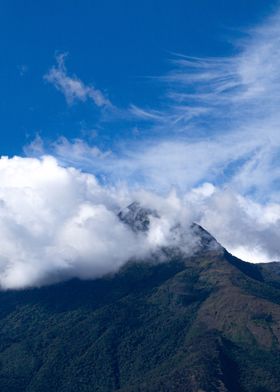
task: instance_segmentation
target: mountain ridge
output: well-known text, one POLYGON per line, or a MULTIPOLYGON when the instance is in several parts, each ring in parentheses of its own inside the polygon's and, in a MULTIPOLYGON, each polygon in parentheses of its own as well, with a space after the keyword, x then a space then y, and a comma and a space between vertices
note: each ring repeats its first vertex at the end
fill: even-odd
POLYGON ((4 392, 87 391, 155 392, 159 391, 212 392, 278 392, 280 383, 280 276, 268 265, 257 265, 241 261, 221 247, 207 247, 213 237, 197 224, 192 227, 206 239, 199 250, 190 256, 180 252, 166 251, 169 259, 162 263, 154 259, 131 261, 114 274, 90 281, 74 279, 54 285, 17 291, 0 292, 0 390, 4 392))

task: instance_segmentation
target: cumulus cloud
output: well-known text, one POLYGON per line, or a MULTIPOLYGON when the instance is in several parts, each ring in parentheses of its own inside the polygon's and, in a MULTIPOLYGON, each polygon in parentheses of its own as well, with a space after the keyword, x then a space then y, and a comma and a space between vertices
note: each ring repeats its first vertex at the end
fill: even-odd
POLYGON ((280 247, 279 243, 280 221, 280 203, 258 203, 229 189, 223 189, 215 187, 211 184, 207 183, 202 186, 194 189, 185 196, 185 200, 190 209, 196 212, 196 218, 202 226, 215 236, 220 243, 230 252, 243 260, 254 262, 264 262, 280 260, 280 247))
MULTIPOLYGON (((161 247, 169 244, 176 245, 176 236, 170 234, 172 227, 182 214, 179 201, 172 195, 168 198, 156 197, 148 192, 133 194, 126 189, 100 186, 93 175, 84 173, 71 167, 65 168, 61 167, 54 158, 49 156, 41 159, 15 157, 10 159, 3 156, 0 161, 0 288, 20 288, 40 285, 73 277, 86 278, 95 278, 117 270, 130 259, 144 259, 161 247), (144 206, 149 203, 152 209, 156 203, 160 216, 151 218, 149 233, 135 233, 119 219, 118 212, 138 197, 144 206)), ((191 252, 195 243, 188 236, 188 248, 191 252)), ((186 215, 183 223, 187 228, 191 221, 186 215)))
POLYGON ((86 279, 99 277, 116 271, 129 260, 144 260, 153 254, 157 254, 163 246, 180 247, 188 256, 198 249, 199 239, 191 232, 190 227, 193 221, 200 223, 217 237, 219 241, 235 254, 246 258, 250 254, 250 261, 265 261, 280 258, 279 238, 280 220, 280 204, 261 205, 226 190, 220 189, 209 183, 190 191, 179 197, 174 190, 164 197, 142 189, 132 190, 125 187, 101 186, 92 174, 84 173, 72 167, 61 167, 55 158, 48 156, 41 159, 16 157, 12 158, 2 157, 0 163, 0 283, 1 289, 37 286, 75 277, 86 279), (118 218, 118 213, 132 201, 138 201, 145 207, 159 212, 150 218, 150 227, 147 233, 134 231, 118 218), (173 230, 178 225, 183 229, 173 230))
POLYGON ((65 58, 68 54, 63 53, 56 56, 57 65, 53 66, 44 77, 45 80, 54 85, 57 90, 63 93, 68 104, 72 104, 76 101, 80 101, 84 102, 90 100, 94 102, 96 106, 101 107, 111 107, 112 105, 108 98, 106 98, 104 94, 93 86, 89 86, 87 85, 75 75, 69 76, 65 64, 65 58))

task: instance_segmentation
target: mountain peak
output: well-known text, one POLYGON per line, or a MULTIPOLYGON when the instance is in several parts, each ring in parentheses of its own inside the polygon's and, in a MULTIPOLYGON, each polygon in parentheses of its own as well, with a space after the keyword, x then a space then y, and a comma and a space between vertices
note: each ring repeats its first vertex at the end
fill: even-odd
MULTIPOLYGON (((209 252, 214 252, 218 254, 224 253, 224 249, 210 233, 197 223, 191 223, 191 225, 185 227, 179 222, 174 224, 170 227, 169 234, 170 240, 168 246, 164 247, 165 251, 178 253, 178 251, 184 251, 191 248, 194 254, 209 252)), ((122 222, 129 226, 135 233, 139 232, 146 233, 150 230, 151 222, 151 217, 160 219, 161 217, 159 213, 154 209, 142 206, 139 202, 135 201, 119 212, 118 216, 122 222)))
POLYGON ((159 218, 159 214, 155 210, 143 207, 141 205, 139 202, 135 201, 119 212, 118 217, 126 224, 135 232, 147 232, 150 227, 150 218, 151 216, 159 218))

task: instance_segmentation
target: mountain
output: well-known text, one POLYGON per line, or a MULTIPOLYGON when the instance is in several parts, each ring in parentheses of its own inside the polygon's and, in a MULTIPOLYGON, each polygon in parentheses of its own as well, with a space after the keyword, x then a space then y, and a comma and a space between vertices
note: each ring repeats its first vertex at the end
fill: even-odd
MULTIPOLYGON (((0 392, 67 392, 107 392, 111 391, 134 392, 182 391, 187 392, 275 392, 280 390, 280 269, 274 264, 256 265, 244 262, 232 256, 206 231, 196 223, 191 228, 200 239, 200 248, 190 256, 167 250, 168 261, 155 263, 153 259, 128 263, 117 274, 92 281, 73 280, 50 286, 25 290, 0 292, 0 392)), ((118 216, 134 230, 147 231, 150 223, 149 216, 156 213, 134 204, 118 216)))

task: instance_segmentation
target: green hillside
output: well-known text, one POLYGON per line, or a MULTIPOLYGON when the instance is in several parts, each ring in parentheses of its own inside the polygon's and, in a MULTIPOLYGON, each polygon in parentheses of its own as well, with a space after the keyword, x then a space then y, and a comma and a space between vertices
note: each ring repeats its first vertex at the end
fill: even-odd
POLYGON ((0 392, 26 391, 30 392, 127 391, 157 391, 213 392, 218 391, 271 392, 280 390, 280 277, 266 267, 244 263, 225 252, 207 251, 191 258, 171 257, 169 262, 157 264, 151 262, 131 263, 121 270, 117 275, 93 281, 74 280, 43 288, 0 293, 0 322, 1 326, 0 351, 0 392))

